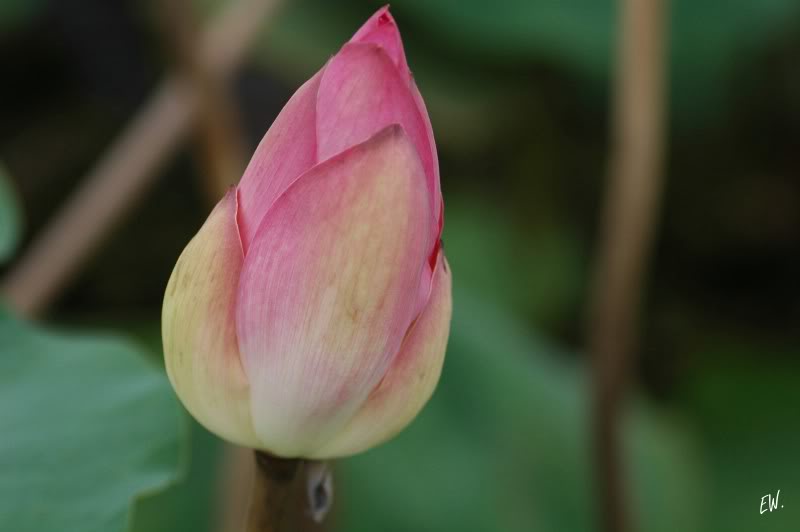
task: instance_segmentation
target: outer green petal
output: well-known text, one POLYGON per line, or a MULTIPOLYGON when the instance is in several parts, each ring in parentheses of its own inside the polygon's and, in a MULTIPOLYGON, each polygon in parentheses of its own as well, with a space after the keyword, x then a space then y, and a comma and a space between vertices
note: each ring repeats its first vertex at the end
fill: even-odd
POLYGON ((237 225, 237 193, 233 188, 215 208, 196 236, 192 239, 180 256, 167 286, 162 313, 162 332, 167 373, 171 382, 183 404, 196 419, 212 432, 232 442, 249 447, 259 447, 252 425, 249 384, 241 366, 235 323, 235 300, 243 258, 237 225))
POLYGON ((408 333, 400 350, 382 381, 371 393, 362 407, 341 432, 328 443, 316 451, 312 458, 329 458, 354 454, 375 446, 395 436, 413 420, 431 396, 438 382, 444 359, 452 314, 451 276, 446 260, 441 250, 428 304, 408 333))

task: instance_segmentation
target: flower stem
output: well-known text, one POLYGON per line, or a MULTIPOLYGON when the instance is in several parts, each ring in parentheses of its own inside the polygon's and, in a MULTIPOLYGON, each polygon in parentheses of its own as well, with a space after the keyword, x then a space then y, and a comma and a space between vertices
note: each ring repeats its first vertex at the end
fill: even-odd
POLYGON ((323 530, 323 522, 331 508, 333 501, 333 487, 331 469, 326 462, 281 458, 255 450, 255 475, 246 532, 273 532, 302 530, 310 532, 323 530))
POLYGON ((284 524, 287 519, 287 508, 292 505, 292 494, 295 479, 302 463, 301 459, 286 459, 273 456, 255 450, 255 476, 246 532, 278 532, 287 528, 284 524))

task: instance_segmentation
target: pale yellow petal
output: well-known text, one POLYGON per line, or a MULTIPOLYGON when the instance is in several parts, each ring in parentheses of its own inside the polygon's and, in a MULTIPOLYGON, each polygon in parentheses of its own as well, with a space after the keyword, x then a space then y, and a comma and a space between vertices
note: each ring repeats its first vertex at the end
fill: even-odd
POLYGON ((185 407, 206 428, 225 439, 235 443, 251 447, 258 447, 259 443, 253 430, 250 412, 250 395, 249 386, 241 364, 236 333, 234 305, 243 258, 236 221, 237 209, 236 191, 232 189, 219 203, 200 230, 183 251, 173 271, 166 290, 162 314, 162 332, 166 370, 172 384, 185 407))
POLYGON ((452 310, 451 275, 444 255, 440 252, 429 301, 425 309, 412 327, 386 375, 357 413, 333 439, 317 450, 311 458, 330 458, 354 454, 370 448, 392 438, 412 421, 430 398, 440 377, 446 349, 452 310))

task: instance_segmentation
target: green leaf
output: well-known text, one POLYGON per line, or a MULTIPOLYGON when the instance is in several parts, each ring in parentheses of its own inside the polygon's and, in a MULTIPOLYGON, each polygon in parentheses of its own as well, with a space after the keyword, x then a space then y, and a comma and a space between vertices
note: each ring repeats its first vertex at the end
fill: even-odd
MULTIPOLYGON (((407 13, 430 32, 436 32, 446 46, 482 58, 519 62, 527 58, 544 58, 593 79, 607 82, 612 70, 612 53, 616 48, 618 32, 617 3, 610 0, 582 0, 566 2, 554 2, 550 0, 504 0, 490 5, 480 0, 401 0, 395 4, 399 11, 407 13)), ((669 18, 670 76, 675 109, 684 115, 702 113, 723 101, 722 91, 736 62, 766 44, 777 33, 791 29, 798 21, 800 6, 796 0, 737 0, 725 3, 724 10, 716 3, 691 0, 676 0, 669 5, 669 18)))
POLYGON ((798 410, 800 395, 797 378, 800 373, 797 345, 790 348, 770 347, 766 341, 755 345, 747 345, 738 338, 714 340, 714 345, 698 346, 696 353, 687 356, 690 360, 707 361, 692 372, 686 383, 684 407, 694 413, 699 431, 712 451, 707 457, 712 482, 705 501, 712 526, 706 527, 708 531, 751 530, 774 532, 796 529, 800 519, 800 476, 798 410), (761 498, 768 494, 775 497, 780 489, 779 509, 760 514, 761 498), (777 351, 784 356, 768 356, 767 351, 777 351))
POLYGON ((532 317, 538 325, 543 326, 564 321, 566 314, 580 304, 581 291, 586 275, 585 260, 581 255, 576 237, 563 229, 555 228, 523 226, 495 207, 473 197, 453 195, 447 205, 447 223, 444 229, 444 238, 448 260, 458 266, 458 282, 460 286, 469 286, 476 296, 487 298, 520 316, 532 317), (496 264, 503 264, 503 274, 498 274, 496 264))
POLYGON ((219 516, 217 515, 221 510, 220 484, 223 476, 224 467, 223 441, 192 420, 191 425, 191 461, 182 480, 157 494, 143 498, 136 504, 133 532, 212 532, 218 529, 219 516))
MULTIPOLYGON (((340 530, 359 531, 385 530, 538 531, 593 530, 596 524, 593 474, 590 461, 587 383, 582 370, 566 361, 572 359, 492 306, 457 290, 451 339, 442 379, 436 394, 417 420, 391 443, 345 461, 336 480, 340 483, 340 530)), ((705 480, 696 443, 681 423, 639 400, 626 417, 625 432, 626 457, 639 527, 645 531, 701 530, 699 500, 705 480)))
POLYGON ((182 469, 181 456, 185 421, 165 375, 134 346, 116 337, 63 334, 46 330, 5 317, 0 317, 0 501, 0 530, 19 532, 114 532, 127 530, 131 519, 131 504, 140 496, 160 490, 174 481, 182 469))
POLYGON ((32 18, 42 11, 42 8, 47 4, 42 0, 4 0, 0 5, 0 29, 5 30, 9 30, 29 23, 32 18))
MULTIPOLYGON (((489 3, 482 0, 396 0, 391 6, 403 29, 412 29, 417 40, 405 39, 411 64, 421 84, 433 88, 422 91, 434 112, 449 99, 458 99, 475 85, 495 84, 509 86, 514 78, 497 76, 492 67, 498 65, 526 71, 532 62, 547 62, 581 78, 581 86, 597 90, 609 86, 618 29, 617 3, 610 0, 575 0, 564 2, 549 0, 501 0, 489 3), (471 73, 467 80, 454 75, 459 63, 468 65, 471 73)), ((800 20, 800 4, 795 0, 737 0, 725 3, 722 9, 718 3, 692 0, 676 0, 670 3, 669 22, 669 69, 671 108, 680 120, 690 122, 713 116, 727 103, 728 86, 734 68, 773 41, 775 35, 792 30, 800 20)), ((260 55, 280 70, 301 74, 294 77, 301 79, 321 67, 327 57, 336 51, 371 13, 371 8, 355 2, 324 3, 305 0, 287 5, 265 36, 260 55)), ((505 103, 495 100, 487 113, 480 112, 483 122, 491 122, 505 103)), ((506 98, 505 105, 517 111, 518 99, 506 98)), ((470 107, 481 106, 475 102, 468 102, 470 107)))
POLYGON ((0 164, 0 265, 8 260, 16 249, 19 240, 21 225, 21 216, 15 192, 11 182, 5 171, 4 167, 0 164))

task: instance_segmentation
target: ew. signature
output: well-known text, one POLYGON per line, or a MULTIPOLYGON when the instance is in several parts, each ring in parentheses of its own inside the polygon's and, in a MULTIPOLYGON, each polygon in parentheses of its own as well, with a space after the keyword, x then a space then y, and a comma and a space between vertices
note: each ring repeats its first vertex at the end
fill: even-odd
MULTIPOLYGON (((780 491, 779 489, 773 499, 771 494, 764 495, 761 499, 760 510, 760 514, 777 510, 779 502, 780 491)), ((780 505, 780 508, 783 508, 783 505, 780 505)))

